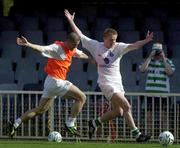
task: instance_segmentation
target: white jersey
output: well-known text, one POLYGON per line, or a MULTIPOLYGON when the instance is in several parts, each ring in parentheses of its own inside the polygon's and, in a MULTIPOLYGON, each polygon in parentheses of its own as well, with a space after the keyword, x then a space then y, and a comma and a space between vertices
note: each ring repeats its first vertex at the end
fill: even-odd
POLYGON ((105 47, 103 42, 99 42, 95 40, 93 40, 89 38, 84 35, 81 36, 82 46, 85 48, 90 52, 96 61, 97 62, 98 70, 98 81, 99 85, 111 85, 113 84, 122 86, 122 80, 120 72, 120 61, 123 55, 128 50, 125 50, 129 44, 123 43, 122 42, 116 43, 115 48, 111 49, 108 49, 105 47))
MULTIPOLYGON (((42 51, 41 53, 44 57, 53 58, 59 60, 63 60, 67 57, 66 56, 64 49, 62 47, 57 45, 58 44, 53 43, 53 44, 45 46, 40 46, 42 47, 42 51)), ((76 49, 76 53, 80 55, 82 54, 82 51, 78 49, 76 49)))

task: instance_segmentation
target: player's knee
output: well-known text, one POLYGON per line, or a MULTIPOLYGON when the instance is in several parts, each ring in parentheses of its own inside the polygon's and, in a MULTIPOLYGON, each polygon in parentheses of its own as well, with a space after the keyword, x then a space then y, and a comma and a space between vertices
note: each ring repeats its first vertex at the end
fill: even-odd
POLYGON ((125 103, 123 109, 124 112, 128 112, 131 111, 131 105, 129 103, 125 103))
POLYGON ((112 110, 113 111, 115 116, 118 116, 123 114, 123 110, 121 108, 117 108, 112 110))

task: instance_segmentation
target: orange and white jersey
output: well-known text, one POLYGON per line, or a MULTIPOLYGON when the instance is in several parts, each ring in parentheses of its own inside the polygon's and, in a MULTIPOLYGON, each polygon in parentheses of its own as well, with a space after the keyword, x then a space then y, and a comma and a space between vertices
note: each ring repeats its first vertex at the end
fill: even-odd
POLYGON ((48 46, 43 46, 42 45, 43 49, 41 54, 46 57, 48 57, 48 62, 44 69, 46 73, 50 76, 54 78, 59 79, 65 80, 66 78, 66 76, 72 61, 72 58, 75 54, 77 49, 73 49, 72 51, 65 47, 63 42, 56 41, 55 43, 48 46))

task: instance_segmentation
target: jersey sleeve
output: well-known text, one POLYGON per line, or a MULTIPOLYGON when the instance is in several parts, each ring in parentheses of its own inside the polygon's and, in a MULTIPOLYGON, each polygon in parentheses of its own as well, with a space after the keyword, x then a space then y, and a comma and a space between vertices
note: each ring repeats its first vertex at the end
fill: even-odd
POLYGON ((173 70, 174 72, 175 70, 175 66, 171 60, 167 59, 167 61, 170 65, 173 70))
POLYGON ((82 46, 86 49, 93 55, 94 55, 94 53, 99 43, 98 41, 91 39, 88 37, 84 35, 82 35, 81 38, 82 46))
POLYGON ((129 45, 132 45, 128 43, 119 42, 117 45, 118 51, 119 51, 119 55, 123 55, 125 54, 130 50, 127 49, 129 45))
POLYGON ((84 35, 82 35, 81 38, 82 46, 88 50, 94 50, 94 45, 95 47, 98 41, 91 39, 88 37, 84 35))
POLYGON ((50 44, 52 45, 44 46, 43 45, 43 50, 41 54, 45 57, 52 58, 60 60, 64 60, 66 55, 65 54, 64 50, 59 46, 56 44, 50 44))

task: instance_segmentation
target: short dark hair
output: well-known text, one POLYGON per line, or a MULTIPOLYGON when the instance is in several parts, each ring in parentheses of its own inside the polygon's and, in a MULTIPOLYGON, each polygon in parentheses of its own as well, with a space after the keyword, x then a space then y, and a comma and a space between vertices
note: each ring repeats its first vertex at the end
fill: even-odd
POLYGON ((68 35, 67 40, 68 41, 72 43, 79 43, 80 42, 80 38, 76 33, 72 32, 68 35))

